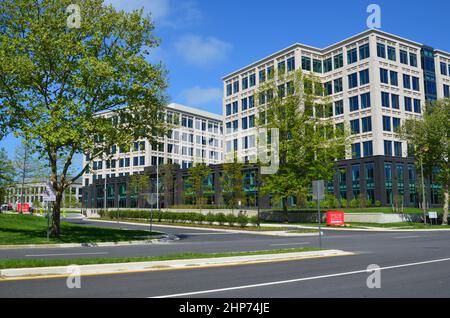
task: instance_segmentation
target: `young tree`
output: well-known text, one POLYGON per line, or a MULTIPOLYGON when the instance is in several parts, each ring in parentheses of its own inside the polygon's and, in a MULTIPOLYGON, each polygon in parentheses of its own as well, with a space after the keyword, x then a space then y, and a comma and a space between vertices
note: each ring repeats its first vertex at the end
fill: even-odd
POLYGON ((223 173, 221 179, 223 194, 225 200, 229 206, 233 209, 237 208, 239 201, 243 201, 245 197, 243 175, 242 171, 244 164, 238 161, 235 153, 234 158, 232 162, 228 162, 223 165, 223 173))
POLYGON ((129 190, 131 195, 136 196, 139 198, 139 196, 146 195, 150 195, 148 192, 150 188, 150 179, 148 175, 138 173, 140 174, 133 174, 130 178, 130 180, 128 188, 129 190))
POLYGON ((161 185, 162 187, 162 191, 165 197, 165 198, 169 198, 169 196, 173 193, 175 185, 174 182, 174 178, 176 167, 176 165, 172 164, 165 164, 161 166, 160 167, 160 175, 162 179, 161 185))
POLYGON ((312 180, 331 180, 334 173, 335 160, 344 157, 345 147, 348 142, 348 135, 344 129, 336 129, 331 121, 332 111, 330 100, 324 96, 323 86, 317 78, 305 75, 300 71, 295 71, 285 74, 280 72, 267 81, 259 90, 257 95, 258 107, 258 128, 278 129, 279 140, 271 140, 278 143, 279 167, 275 174, 263 176, 261 191, 266 194, 271 194, 275 200, 281 201, 285 220, 287 222, 287 205, 289 196, 295 197, 308 193, 312 180))
POLYGON ((53 210, 51 236, 60 236, 60 210, 64 191, 87 170, 93 159, 103 159, 113 145, 129 145, 140 138, 152 140, 164 130, 163 109, 166 103, 166 71, 161 64, 151 64, 147 59, 150 49, 158 46, 159 41, 154 35, 154 25, 150 18, 143 15, 143 10, 130 12, 116 11, 111 5, 105 6, 102 0, 78 0, 80 12, 65 12, 73 0, 45 0, 39 1, 17 0, 0 1, 0 102, 2 106, 0 113, 0 127, 8 127, 18 136, 30 141, 47 160, 51 173, 51 182, 56 194, 53 210), (68 174, 75 154, 89 155, 86 165, 74 174, 68 174), (108 111, 112 116, 100 116, 108 111))
POLYGON ((406 121, 399 131, 401 137, 416 148, 415 155, 420 165, 421 162, 430 172, 433 167, 439 168, 439 172, 438 179, 442 186, 442 192, 444 200, 444 206, 443 225, 448 225, 448 219, 449 198, 450 178, 450 167, 449 163, 450 149, 450 99, 443 99, 427 105, 426 111, 424 114, 423 119, 419 120, 410 119, 406 121))
POLYGON ((192 187, 195 203, 197 205, 201 205, 205 203, 204 194, 205 183, 209 175, 211 174, 212 170, 209 166, 202 162, 200 163, 195 163, 189 170, 189 176, 186 181, 187 184, 192 187))
POLYGON ((21 204, 19 213, 22 214, 23 203, 25 203, 24 196, 25 183, 29 182, 33 182, 40 181, 44 178, 48 178, 49 172, 47 168, 40 158, 37 155, 35 150, 30 142, 22 140, 21 144, 16 148, 14 164, 15 170, 18 180, 21 184, 20 202, 21 204))
POLYGON ((14 166, 13 162, 9 159, 7 154, 4 148, 0 148, 0 203, 3 203, 5 200, 6 192, 7 188, 13 185, 15 174, 14 166))

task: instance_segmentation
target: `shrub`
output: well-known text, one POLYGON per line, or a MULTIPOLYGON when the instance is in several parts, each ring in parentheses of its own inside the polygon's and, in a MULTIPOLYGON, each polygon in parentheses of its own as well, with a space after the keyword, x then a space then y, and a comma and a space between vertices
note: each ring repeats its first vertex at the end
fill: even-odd
POLYGON ((227 220, 227 218, 224 213, 220 213, 216 215, 216 221, 220 224, 218 225, 223 225, 227 220))
POLYGON ((381 201, 380 200, 376 200, 375 202, 375 206, 377 207, 381 207, 381 201))
POLYGON ((346 199, 341 199, 341 202, 340 203, 342 208, 346 208, 348 207, 348 203, 346 199))
POLYGON ((253 216, 249 218, 248 221, 250 223, 254 225, 258 225, 258 218, 257 216, 253 216))
POLYGON ((353 208, 358 208, 359 206, 359 200, 357 198, 353 198, 350 202, 350 207, 353 208))
POLYGON ((230 227, 233 227, 236 221, 237 221, 237 217, 233 214, 230 214, 226 215, 226 222, 228 223, 230 227))
POLYGON ((214 213, 209 212, 206 216, 206 220, 211 226, 215 221, 216 219, 216 215, 212 214, 214 213))
POLYGON ((249 222, 249 220, 248 216, 243 213, 239 213, 236 219, 237 223, 241 226, 239 227, 246 227, 249 222))
POLYGON ((367 206, 367 199, 365 195, 364 194, 360 194, 359 199, 359 207, 362 208, 366 208, 367 206))
POLYGON ((367 207, 372 207, 372 201, 369 197, 366 202, 367 207))

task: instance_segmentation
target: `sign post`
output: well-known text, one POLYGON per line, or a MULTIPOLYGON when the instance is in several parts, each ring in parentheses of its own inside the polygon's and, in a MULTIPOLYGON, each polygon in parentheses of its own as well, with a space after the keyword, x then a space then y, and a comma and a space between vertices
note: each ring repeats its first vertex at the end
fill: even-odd
POLYGON ((322 242, 321 221, 320 204, 320 200, 321 200, 325 198, 325 182, 322 180, 315 180, 317 181, 313 181, 312 186, 313 194, 313 198, 317 200, 317 214, 318 218, 319 236, 319 246, 322 247, 322 242))
POLYGON ((51 202, 55 202, 56 200, 56 195, 52 186, 50 182, 47 182, 46 187, 42 195, 43 197, 43 202, 47 202, 48 209, 47 214, 47 240, 49 240, 50 228, 50 224, 51 206, 51 202))
POLYGON ((430 221, 430 225, 434 224, 433 223, 433 221, 432 221, 434 218, 437 226, 437 221, 438 217, 437 212, 433 211, 429 211, 431 212, 428 212, 428 214, 430 221))

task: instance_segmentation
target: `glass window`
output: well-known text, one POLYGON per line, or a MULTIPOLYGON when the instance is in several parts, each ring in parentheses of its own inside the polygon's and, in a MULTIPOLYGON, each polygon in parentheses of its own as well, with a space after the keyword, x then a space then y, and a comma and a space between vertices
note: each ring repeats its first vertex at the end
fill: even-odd
POLYGON ((266 73, 265 69, 263 69, 259 71, 259 82, 261 82, 261 83, 266 81, 266 73))
POLYGON ((356 143, 351 145, 352 157, 353 159, 360 158, 361 156, 361 147, 360 143, 356 143))
POLYGON ((413 112, 412 111, 412 101, 411 97, 406 97, 404 98, 405 106, 405 111, 413 112))
POLYGON ((247 98, 245 98, 241 100, 241 107, 242 111, 243 111, 247 110, 248 106, 248 102, 247 98))
POLYGON ((392 125, 394 132, 396 131, 400 128, 401 124, 401 119, 399 118, 393 117, 392 120, 392 125))
POLYGON ((443 86, 443 92, 444 98, 449 98, 450 96, 450 86, 445 84, 443 86))
POLYGON ((313 61, 313 71, 317 73, 322 73, 322 61, 315 59, 313 61))
POLYGON ((311 71, 311 58, 303 56, 302 57, 302 69, 304 70, 311 71))
POLYGON ((387 50, 388 52, 388 58, 389 60, 396 61, 396 51, 395 47, 388 46, 387 50))
POLYGON ((339 78, 334 80, 334 91, 335 93, 342 92, 343 88, 342 78, 339 78))
POLYGON ((256 85, 256 76, 254 73, 249 76, 250 83, 250 87, 252 87, 256 85))
POLYGON ((402 50, 400 50, 400 63, 407 65, 408 63, 408 53, 406 51, 402 50))
POLYGON ((324 84, 324 92, 325 96, 328 96, 332 94, 333 93, 332 88, 332 82, 330 81, 325 83, 324 84))
POLYGON ((343 67, 343 54, 341 53, 334 56, 334 69, 337 69, 343 67))
POLYGON ((390 81, 391 85, 396 86, 398 86, 398 73, 394 71, 390 71, 390 81))
POLYGON ((443 75, 447 75, 447 67, 446 63, 442 62, 440 62, 440 67, 442 76, 443 75))
POLYGON ((385 45, 381 43, 377 43, 377 56, 380 58, 386 58, 386 49, 385 45))
POLYGON ((359 109, 359 98, 358 96, 354 96, 349 98, 349 106, 350 112, 351 112, 355 111, 359 109))
POLYGON ((373 131, 372 130, 372 119, 370 115, 369 117, 365 117, 361 119, 362 125, 362 132, 364 133, 373 131))
POLYGON ((385 156, 392 156, 392 141, 385 140, 384 143, 384 152, 385 156))
POLYGON ((361 109, 371 108, 370 92, 367 93, 365 93, 360 96, 361 100, 361 109))
POLYGON ((369 83, 370 81, 369 74, 369 70, 367 69, 359 72, 360 80, 360 85, 365 85, 369 83))
POLYGON ((414 111, 415 113, 419 113, 420 115, 421 111, 421 101, 418 99, 414 99, 414 111))
POLYGON ((242 88, 243 90, 247 89, 249 85, 248 78, 249 77, 246 77, 242 78, 242 88))
POLYGON ((324 73, 326 73, 332 71, 332 60, 333 59, 329 58, 325 60, 324 59, 324 63, 323 65, 324 69, 324 73))
POLYGON ((357 62, 357 50, 358 49, 354 48, 347 51, 347 64, 351 64, 357 62))
POLYGON ((410 60, 410 65, 414 67, 417 67, 417 55, 413 53, 411 53, 409 54, 410 60))
POLYGON ((398 109, 400 108, 399 101, 399 95, 395 94, 391 94, 391 99, 392 105, 391 105, 393 109, 398 109))
POLYGON ((373 142, 371 141, 365 141, 367 142, 363 142, 363 153, 364 157, 368 157, 373 155, 373 142))
POLYGON ((403 74, 403 87, 406 89, 411 89, 411 79, 410 75, 403 74))
POLYGON ((394 142, 394 156, 398 157, 402 157, 402 144, 403 143, 395 141, 397 142, 394 142))
POLYGON ((382 92, 381 91, 382 106, 385 107, 389 108, 390 107, 389 94, 390 93, 382 92))
POLYGON ((353 73, 353 74, 348 75, 348 81, 349 89, 351 89, 357 87, 358 85, 357 73, 353 73))
POLYGON ((383 116, 383 131, 390 132, 392 131, 391 124, 391 117, 387 116, 383 116))
POLYGON ((227 84, 226 88, 227 96, 233 95, 232 94, 232 84, 227 84))
POLYGON ((340 101, 336 101, 334 105, 335 105, 335 116, 340 115, 342 115, 344 113, 344 109, 343 100, 338 100, 340 101))
POLYGON ((354 134, 359 134, 360 132, 360 123, 359 119, 354 119, 356 120, 352 120, 350 121, 351 133, 354 134))
POLYGON ((285 61, 280 61, 282 62, 279 62, 277 67, 279 75, 280 74, 284 74, 286 70, 286 65, 285 61))
POLYGON ((368 43, 359 47, 359 50, 360 60, 362 60, 370 57, 370 52, 369 45, 368 43))
POLYGON ((287 59, 287 68, 288 72, 293 71, 295 68, 295 58, 293 57, 291 57, 287 59))
POLYGON ((381 68, 380 69, 380 79, 381 83, 388 84, 389 84, 388 71, 388 70, 381 68))

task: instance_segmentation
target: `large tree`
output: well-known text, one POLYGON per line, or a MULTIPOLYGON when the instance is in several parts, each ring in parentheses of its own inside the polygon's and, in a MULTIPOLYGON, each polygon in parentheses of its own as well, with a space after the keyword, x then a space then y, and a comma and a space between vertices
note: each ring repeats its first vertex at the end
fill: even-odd
POLYGON ((159 41, 154 35, 154 25, 149 16, 144 16, 143 10, 128 12, 115 10, 111 5, 107 6, 100 0, 84 0, 76 1, 81 11, 66 11, 74 0, 5 0, 0 2, 0 102, 2 106, 0 113, 0 127, 7 127, 18 136, 31 142, 48 162, 51 173, 50 180, 56 192, 56 201, 53 205, 52 236, 60 236, 60 209, 64 190, 86 171, 93 160, 102 158, 114 144, 128 146, 135 140, 157 136, 164 130, 162 111, 165 105, 166 71, 162 65, 148 62, 149 50, 159 45, 159 41), (68 173, 76 154, 89 155, 86 165, 69 177, 68 173), (112 111, 114 115, 109 118, 98 114, 112 111))
POLYGON ((223 172, 221 177, 222 191, 225 203, 233 209, 237 208, 240 201, 242 202, 245 198, 244 185, 244 179, 243 172, 244 164, 240 162, 237 157, 236 153, 234 153, 233 160, 230 162, 226 162, 223 166, 223 172))
POLYGON ((207 165, 203 162, 194 162, 193 166, 189 170, 189 175, 186 181, 187 185, 191 187, 194 200, 196 205, 200 206, 205 204, 205 184, 209 175, 212 173, 212 169, 207 165))
POLYGON ((443 225, 448 225, 448 219, 449 198, 450 178, 450 166, 449 162, 450 150, 450 99, 444 99, 428 104, 423 119, 410 119, 405 122, 400 131, 400 136, 410 144, 415 146, 415 155, 419 163, 421 163, 430 171, 436 166, 439 170, 438 179, 442 187, 442 194, 444 199, 443 210, 444 208, 443 225))
MULTIPOLYGON (((344 128, 336 129, 331 121, 332 113, 332 104, 329 98, 325 96, 323 86, 317 78, 304 74, 300 71, 295 71, 288 73, 279 73, 262 85, 258 92, 258 128, 267 128, 270 138, 270 129, 277 129, 279 140, 271 140, 271 143, 278 143, 279 166, 276 173, 263 176, 261 192, 272 195, 274 200, 280 201, 284 212, 285 221, 287 221, 287 207, 289 197, 296 197, 307 194, 313 180, 331 180, 334 173, 335 160, 344 157, 344 149, 348 141, 348 134, 344 128)), ((270 139, 274 139, 273 135, 270 139)))

